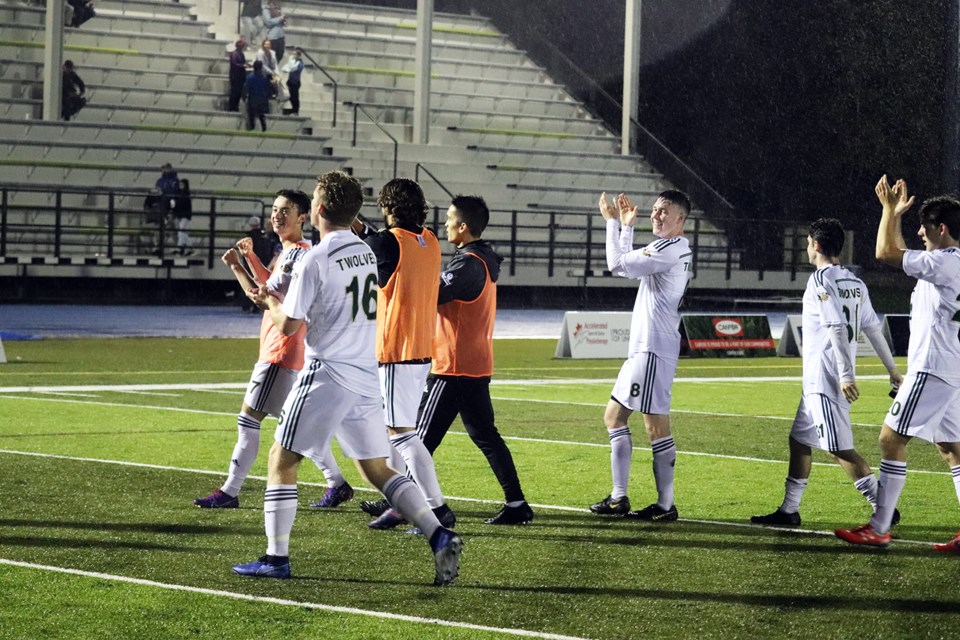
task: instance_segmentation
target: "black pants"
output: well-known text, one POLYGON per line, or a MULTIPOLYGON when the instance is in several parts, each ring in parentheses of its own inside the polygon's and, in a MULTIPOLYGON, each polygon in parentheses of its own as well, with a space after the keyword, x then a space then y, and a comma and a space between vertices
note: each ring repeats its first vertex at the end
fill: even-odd
POLYGON ((270 40, 271 48, 274 51, 278 64, 282 58, 285 51, 285 36, 280 38, 270 40))
POLYGON ((523 501, 524 497, 511 453, 495 426, 493 409, 489 391, 490 377, 474 378, 459 376, 442 376, 430 374, 419 408, 417 431, 431 455, 439 446, 453 421, 459 414, 470 437, 485 456, 504 492, 506 502, 523 501))
POLYGON ((244 77, 234 78, 236 77, 230 77, 230 92, 228 106, 228 111, 235 112, 239 112, 239 104, 242 96, 242 92, 245 79, 244 77))
POLYGON ((264 98, 247 97, 247 110, 248 118, 247 129, 250 130, 254 129, 256 118, 260 122, 262 131, 266 131, 266 122, 265 115, 268 111, 268 101, 264 98))
POLYGON ((300 83, 294 83, 288 81, 286 85, 289 91, 289 96, 291 107, 291 114, 299 115, 300 102, 299 97, 299 92, 301 85, 300 83))

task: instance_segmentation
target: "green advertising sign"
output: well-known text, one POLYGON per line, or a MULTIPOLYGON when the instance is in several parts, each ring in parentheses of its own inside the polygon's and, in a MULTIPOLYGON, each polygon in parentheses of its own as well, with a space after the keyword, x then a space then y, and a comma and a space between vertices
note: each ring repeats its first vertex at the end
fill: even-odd
POLYGON ((697 315, 683 314, 681 322, 681 354, 693 357, 755 357, 776 355, 776 347, 766 315, 737 315, 719 314, 697 315))

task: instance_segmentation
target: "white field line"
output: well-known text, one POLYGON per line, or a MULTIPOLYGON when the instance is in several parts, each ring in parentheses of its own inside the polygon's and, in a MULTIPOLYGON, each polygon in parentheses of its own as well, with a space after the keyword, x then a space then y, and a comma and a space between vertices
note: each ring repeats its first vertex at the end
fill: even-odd
MULTIPOLYGON (((0 393, 83 392, 123 391, 131 392, 142 391, 208 391, 246 389, 247 383, 211 383, 189 384, 180 383, 160 384, 100 385, 16 386, 0 387, 0 393)), ((490 386, 527 386, 612 384, 617 380, 613 378, 609 379, 556 378, 558 379, 537 379, 493 380, 490 386)), ((758 382, 801 382, 800 376, 769 376, 765 377, 739 377, 731 378, 709 377, 675 377, 675 383, 718 383, 735 384, 739 383, 752 384, 758 382)), ((887 380, 889 376, 879 375, 859 375, 858 380, 887 380)))
POLYGON ((587 640, 579 637, 510 628, 502 628, 441 619, 414 616, 317 603, 298 601, 182 585, 168 583, 97 572, 23 562, 0 558, 0 564, 118 582, 156 588, 215 596, 268 604, 321 610, 328 612, 363 616, 437 626, 476 630, 520 637, 538 638, 546 640, 587 640))
MULTIPOLYGON (((114 460, 79 457, 63 455, 0 449, 0 455, 15 455, 105 464, 209 475, 222 475, 222 471, 214 471, 114 460)), ((779 528, 773 528, 745 523, 681 518, 679 522, 693 522, 724 527, 747 528, 771 531, 788 531, 800 534, 823 536, 834 536, 833 531, 779 528)), ((588 509, 568 506, 531 503, 531 506, 542 509, 571 512, 589 513, 588 509)), ((502 504, 501 501, 452 496, 448 495, 447 499, 451 500, 487 504, 502 504)), ((901 543, 927 545, 932 544, 928 542, 902 539, 896 539, 892 542, 901 543)), ((299 482, 306 486, 326 486, 320 483, 299 482)), ((374 490, 363 487, 354 487, 359 490, 374 492, 374 490)), ((247 476, 259 480, 267 480, 262 476, 247 476)))
MULTIPOLYGON (((27 400, 126 408, 143 409, 234 417, 235 413, 190 409, 184 408, 64 399, 27 397, 16 395, 8 396, 0 395, 0 399, 27 400)), ((784 461, 693 451, 678 450, 677 454, 769 464, 784 464, 784 461)), ((604 443, 593 443, 512 436, 504 436, 504 440, 573 446, 606 448, 610 445, 604 443)), ((699 411, 672 410, 672 412, 729 417, 740 417, 787 421, 793 419, 780 416, 756 416, 748 414, 734 414, 699 411)), ((578 403, 535 399, 507 398, 493 396, 494 400, 504 401, 575 405, 602 408, 606 404, 590 403, 578 403)), ((133 387, 155 387, 189 389, 196 389, 197 385, 184 385, 129 385, 133 387)), ((947 475, 947 472, 941 472, 922 470, 911 470, 911 473, 917 473, 939 475, 947 475)), ((238 385, 234 383, 216 383, 211 386, 225 389, 225 385, 233 384, 235 388, 246 388, 246 385, 238 385)), ((93 388, 103 391, 113 391, 113 387, 83 387, 84 389, 93 388)), ((863 423, 851 423, 855 426, 875 427, 878 425, 863 423)), ((650 447, 632 447, 636 451, 651 451, 650 447)), ((818 466, 837 466, 832 463, 812 462, 818 466)), ((464 432, 450 431, 452 435, 465 436, 464 432)), ((10 388, 0 388, 0 394, 10 388)), ((118 389, 133 390, 126 387, 118 387, 118 389)))

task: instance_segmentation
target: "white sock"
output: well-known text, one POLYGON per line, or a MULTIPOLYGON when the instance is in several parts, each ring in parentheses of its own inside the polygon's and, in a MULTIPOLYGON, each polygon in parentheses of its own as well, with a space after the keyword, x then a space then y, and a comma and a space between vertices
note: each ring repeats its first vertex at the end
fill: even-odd
POLYGON ((232 496, 237 496, 257 456, 259 450, 261 421, 241 411, 237 416, 238 428, 238 439, 233 451, 228 477, 220 489, 225 493, 232 496))
POLYGON ((632 437, 628 427, 624 426, 608 432, 611 446, 611 451, 610 455, 613 486, 611 493, 611 498, 618 499, 625 496, 629 481, 630 469, 632 458, 632 437))
POLYGON ((877 507, 877 481, 876 477, 871 473, 853 482, 855 486, 867 500, 875 511, 877 507))
POLYGON ((879 471, 877 498, 877 507, 870 521, 871 527, 875 533, 882 534, 887 533, 890 529, 894 511, 905 483, 907 466, 906 462, 886 460, 881 460, 879 471))
POLYGON ((960 501, 960 465, 951 467, 951 473, 952 475, 956 493, 959 501, 960 501))
POLYGON ((393 507, 397 511, 407 520, 417 526, 429 542, 435 531, 441 526, 436 516, 425 501, 421 492, 413 482, 405 476, 397 474, 387 480, 382 489, 383 494, 393 507))
POLYGON ((289 556, 289 543, 290 535, 297 512, 297 484, 291 485, 267 485, 264 497, 264 512, 265 530, 268 542, 267 554, 274 556, 289 556))
POLYGON ((389 467, 401 474, 406 475, 410 475, 403 457, 397 449, 393 445, 390 448, 390 454, 388 462, 389 467))
POLYGON ((346 482, 341 470, 331 450, 328 447, 323 454, 316 456, 310 455, 311 459, 324 476, 328 487, 332 488, 340 486, 346 482))
POLYGON ((410 473, 426 500, 427 505, 432 508, 443 506, 444 500, 436 474, 433 459, 415 430, 391 436, 390 441, 403 458, 410 473))
POLYGON ((676 455, 676 449, 672 435, 650 441, 653 453, 653 470, 658 496, 657 504, 663 509, 669 509, 674 506, 674 478, 676 455))
POLYGON ((795 478, 788 476, 785 481, 785 492, 784 499, 781 505, 780 510, 785 513, 797 513, 799 508, 804 491, 808 484, 808 480, 795 478))

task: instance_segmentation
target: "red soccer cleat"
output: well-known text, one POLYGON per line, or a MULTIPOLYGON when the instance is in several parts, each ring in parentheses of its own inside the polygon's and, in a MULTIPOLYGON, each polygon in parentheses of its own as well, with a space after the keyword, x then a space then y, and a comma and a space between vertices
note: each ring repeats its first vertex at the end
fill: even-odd
POLYGON ((933 545, 934 550, 945 553, 960 554, 960 531, 951 541, 946 543, 933 545))
POLYGON ((852 529, 839 529, 835 530, 835 535, 839 538, 851 544, 886 548, 892 539, 889 533, 881 534, 875 533, 869 523, 852 529))

